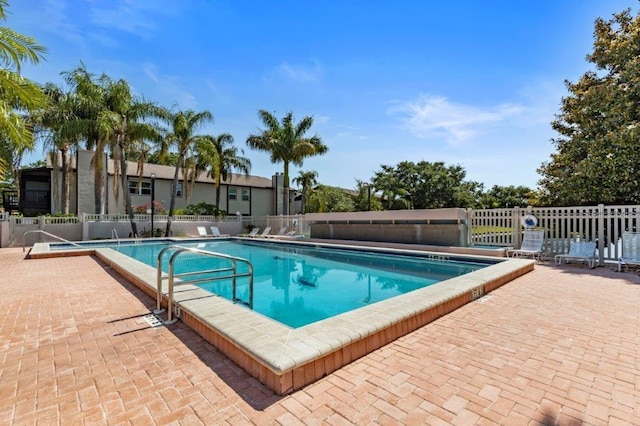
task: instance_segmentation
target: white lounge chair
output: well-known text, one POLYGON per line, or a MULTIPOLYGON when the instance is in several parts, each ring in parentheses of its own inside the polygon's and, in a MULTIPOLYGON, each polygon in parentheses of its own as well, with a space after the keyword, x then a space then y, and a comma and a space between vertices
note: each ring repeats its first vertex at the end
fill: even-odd
POLYGON ((231 235, 229 234, 222 234, 217 226, 211 226, 210 228, 213 237, 228 237, 231 235))
POLYGON ((622 254, 618 261, 618 271, 621 271, 623 266, 626 267, 631 264, 640 265, 640 233, 625 232, 622 237, 622 254))
POLYGON ((536 260, 540 260, 544 241, 544 230, 525 230, 521 246, 519 249, 511 249, 507 250, 507 255, 510 257, 526 257, 530 256, 536 260))
POLYGON ((595 268, 597 260, 595 253, 596 247, 596 243, 587 241, 576 241, 570 243, 569 252, 565 254, 559 254, 555 256, 555 260, 556 264, 561 264, 564 260, 567 264, 570 260, 574 260, 586 262, 589 268, 595 268))
POLYGON ((257 237, 265 238, 270 235, 269 234, 271 229, 272 228, 268 226, 267 228, 266 226, 262 232, 263 233, 257 234, 254 236, 257 237))
POLYGON ((254 227, 249 233, 245 234, 240 234, 237 236, 246 237, 255 237, 258 233, 260 229, 259 227, 254 227))
POLYGON ((281 227, 277 234, 272 234, 266 235, 264 236, 270 238, 274 238, 283 237, 284 236, 287 230, 287 227, 281 227))
POLYGON ((197 228, 198 236, 203 237, 207 237, 210 235, 208 235, 205 227, 203 226, 197 226, 197 228))

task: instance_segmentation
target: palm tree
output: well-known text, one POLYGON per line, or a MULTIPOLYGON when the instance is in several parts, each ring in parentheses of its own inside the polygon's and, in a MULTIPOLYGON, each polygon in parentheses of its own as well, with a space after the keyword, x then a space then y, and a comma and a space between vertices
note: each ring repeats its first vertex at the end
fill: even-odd
POLYGON ((104 177, 104 152, 109 142, 110 133, 108 128, 100 128, 100 114, 106 109, 106 82, 111 79, 104 73, 98 80, 86 68, 82 62, 81 65, 72 71, 63 72, 66 82, 74 92, 77 102, 77 111, 74 119, 66 124, 67 130, 70 134, 80 134, 86 142, 86 148, 95 150, 90 164, 94 171, 94 202, 96 214, 105 214, 104 177))
MULTIPOLYGON (((179 111, 171 115, 168 119, 170 126, 169 132, 165 139, 164 150, 174 145, 178 152, 178 161, 175 168, 169 212, 165 234, 165 238, 170 235, 171 220, 174 213, 180 169, 186 169, 188 157, 194 157, 196 144, 207 139, 207 136, 195 134, 196 130, 201 126, 209 122, 213 121, 213 114, 208 111, 195 112, 191 110, 187 111, 179 111)), ((195 161, 190 161, 190 167, 195 167, 195 161)))
POLYGON ((58 166, 58 151, 60 155, 61 169, 61 198, 60 203, 62 212, 68 215, 70 200, 69 157, 77 148, 79 141, 79 135, 66 132, 66 124, 74 119, 77 106, 73 93, 66 91, 59 86, 52 83, 48 83, 43 86, 43 91, 49 99, 46 107, 38 110, 30 116, 37 137, 43 140, 45 149, 50 149, 52 164, 58 166))
MULTIPOLYGON (((46 105, 46 98, 38 85, 25 78, 21 74, 21 65, 25 60, 37 65, 47 49, 37 44, 32 37, 25 36, 6 27, 0 27, 0 132, 3 138, 9 141, 12 151, 18 154, 13 158, 14 178, 17 178, 16 172, 23 153, 27 150, 33 150, 33 140, 31 128, 25 121, 21 112, 31 112, 46 105), (19 161, 17 166, 15 160, 19 161)), ((8 5, 8 0, 0 0, 0 21, 6 21, 5 9, 8 5)), ((0 160, 0 174, 4 173, 9 166, 7 157, 0 160)), ((16 181, 18 189, 20 184, 16 181)))
POLYGON ((313 186, 317 184, 317 177, 318 175, 316 171, 304 171, 300 170, 299 175, 295 178, 293 180, 294 183, 302 187, 302 206, 301 210, 303 214, 306 213, 306 201, 313 187, 313 186))
POLYGON ((105 82, 105 109, 100 113, 98 126, 109 138, 112 144, 115 174, 114 181, 114 196, 117 202, 119 198, 118 181, 118 176, 125 199, 125 208, 130 220, 132 232, 134 236, 138 234, 129 189, 127 167, 127 154, 133 145, 144 139, 159 140, 158 130, 152 124, 142 121, 149 117, 161 117, 165 115, 165 110, 157 107, 152 103, 138 100, 133 96, 129 85, 125 80, 121 79, 115 82, 107 78, 105 82))
POLYGON ((283 162, 284 170, 283 176, 284 184, 283 214, 289 215, 289 164, 292 163, 297 166, 302 167, 304 158, 324 154, 328 151, 328 147, 322 143, 321 138, 317 135, 310 137, 304 137, 305 133, 310 129, 313 123, 313 118, 309 116, 304 117, 299 123, 294 123, 292 111, 283 118, 281 123, 269 112, 265 110, 259 110, 258 115, 266 128, 257 135, 250 135, 246 142, 249 147, 271 153, 271 163, 283 162))
POLYGON ((207 171, 207 175, 213 178, 216 187, 215 204, 218 209, 220 208, 220 187, 222 181, 226 181, 231 182, 233 171, 241 172, 247 177, 251 167, 251 162, 249 158, 244 157, 244 151, 240 149, 240 156, 238 153, 238 148, 233 145, 234 140, 232 135, 225 133, 214 137, 206 138, 199 143, 197 149, 199 157, 198 163, 202 165, 207 171))

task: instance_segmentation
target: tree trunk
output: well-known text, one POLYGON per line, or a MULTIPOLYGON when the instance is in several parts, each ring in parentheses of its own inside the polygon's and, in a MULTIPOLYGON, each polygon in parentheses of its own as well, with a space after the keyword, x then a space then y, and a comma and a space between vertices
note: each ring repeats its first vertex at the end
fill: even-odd
POLYGON ((62 179, 61 177, 62 183, 61 206, 63 214, 69 214, 70 194, 69 172, 68 161, 68 151, 66 147, 61 149, 60 148, 62 165, 61 167, 62 179))
POLYGON ((283 186, 283 215, 288 216, 290 209, 289 190, 289 163, 285 161, 284 163, 283 186))
POLYGON ((217 209, 220 210, 220 199, 221 191, 219 183, 218 185, 216 185, 216 206, 217 209))
POLYGON ((171 223, 174 212, 177 193, 177 186, 179 178, 179 170, 181 165, 184 161, 185 154, 180 153, 176 166, 174 175, 172 191, 171 192, 171 198, 169 211, 167 219, 167 224, 165 232, 165 237, 169 237, 170 233, 171 223))
POLYGON ((104 169, 103 158, 103 152, 95 152, 94 173, 94 198, 95 214, 105 214, 104 203, 104 178, 103 173, 104 169))
MULTIPOLYGON (((122 142, 121 140, 118 145, 120 152, 121 185, 122 189, 124 193, 125 201, 125 207, 130 221, 132 234, 134 237, 138 237, 137 225, 134 219, 134 214, 132 206, 131 198, 131 194, 128 187, 127 164, 126 156, 122 142)), ((123 136, 119 136, 120 139, 123 136)), ((152 231, 152 237, 153 235, 153 229, 152 231)))

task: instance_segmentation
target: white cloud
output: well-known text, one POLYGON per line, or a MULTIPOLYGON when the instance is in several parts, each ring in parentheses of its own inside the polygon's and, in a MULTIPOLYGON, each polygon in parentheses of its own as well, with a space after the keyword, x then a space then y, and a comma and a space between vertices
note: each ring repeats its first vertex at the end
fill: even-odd
POLYGON ((320 64, 315 60, 311 65, 295 64, 289 64, 288 62, 284 62, 275 68, 277 73, 291 80, 299 82, 316 82, 320 80, 322 75, 322 70, 320 64))
POLYGON ((463 141, 470 139, 482 132, 489 126, 506 121, 525 112, 526 108, 517 104, 502 104, 492 107, 486 108, 450 102, 447 98, 439 96, 429 96, 421 95, 416 100, 402 103, 391 108, 387 113, 403 115, 406 128, 418 138, 427 139, 444 137, 450 145, 456 145, 463 141))
POLYGON ((33 10, 30 14, 33 23, 42 22, 47 22, 42 28, 61 37, 66 40, 80 46, 84 45, 84 39, 79 28, 69 17, 67 13, 68 6, 66 0, 46 0, 41 10, 33 10), (38 18, 37 14, 41 15, 38 18))
POLYGON ((121 1, 108 2, 108 6, 100 7, 92 7, 89 14, 92 24, 106 28, 115 29, 132 34, 143 38, 147 38, 151 37, 158 27, 154 19, 159 15, 168 16, 175 16, 184 6, 183 2, 179 2, 171 0, 119 0, 121 1))
POLYGON ((322 124, 326 123, 330 121, 330 117, 326 115, 317 114, 313 115, 314 123, 315 124, 322 124))

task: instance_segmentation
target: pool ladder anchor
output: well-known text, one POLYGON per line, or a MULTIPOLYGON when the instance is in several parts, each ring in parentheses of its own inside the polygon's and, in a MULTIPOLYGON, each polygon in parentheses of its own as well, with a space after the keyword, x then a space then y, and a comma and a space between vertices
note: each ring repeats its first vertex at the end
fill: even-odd
POLYGON ((182 316, 181 307, 174 300, 174 286, 232 279, 232 302, 247 306, 249 309, 253 309, 253 265, 249 260, 241 258, 191 247, 186 247, 178 245, 171 245, 161 250, 157 258, 157 286, 156 290, 157 308, 153 311, 156 315, 165 312, 162 306, 162 282, 168 279, 167 290, 167 318, 165 325, 173 324, 182 316), (229 267, 220 268, 176 274, 174 266, 176 259, 184 253, 189 253, 222 259, 229 262, 229 267), (248 300, 243 300, 237 297, 237 278, 248 277, 248 300), (162 268, 162 261, 165 255, 174 250, 169 259, 169 266, 167 275, 163 275, 162 268), (247 265, 248 271, 243 273, 237 271, 238 262, 247 265), (190 279, 182 279, 191 276, 200 276, 210 274, 217 274, 212 276, 190 279), (226 275, 218 275, 222 272, 226 275), (177 277, 179 281, 175 282, 177 277))

